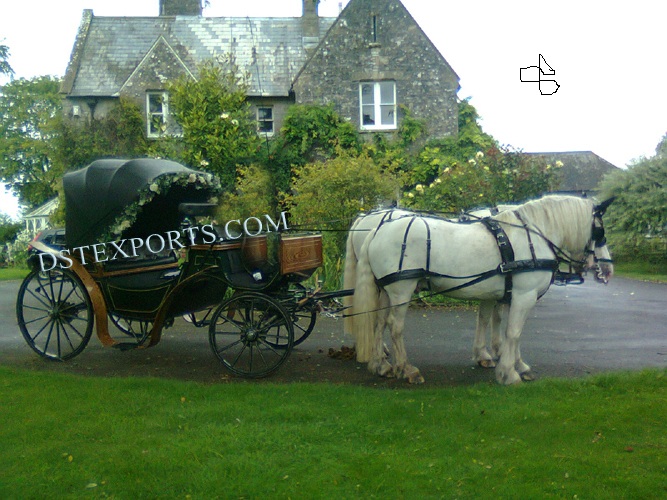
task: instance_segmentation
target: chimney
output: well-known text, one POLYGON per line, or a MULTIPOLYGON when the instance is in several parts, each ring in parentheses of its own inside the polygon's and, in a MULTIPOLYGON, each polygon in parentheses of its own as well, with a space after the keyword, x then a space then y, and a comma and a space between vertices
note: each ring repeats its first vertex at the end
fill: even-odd
POLYGON ((159 0, 159 16, 202 16, 202 4, 201 0, 159 0))
POLYGON ((303 32, 303 45, 306 50, 310 51, 316 47, 319 42, 320 37, 319 28, 318 5, 320 0, 302 0, 303 4, 302 24, 303 32))

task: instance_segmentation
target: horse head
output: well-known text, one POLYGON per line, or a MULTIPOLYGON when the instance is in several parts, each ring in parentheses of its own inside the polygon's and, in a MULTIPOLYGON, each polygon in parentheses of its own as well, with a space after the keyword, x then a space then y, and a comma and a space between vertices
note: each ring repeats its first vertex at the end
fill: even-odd
POLYGON ((588 253, 589 254, 587 268, 595 270, 595 280, 606 285, 613 275, 613 263, 606 242, 605 232, 602 217, 616 197, 612 197, 593 207, 593 219, 591 237, 591 248, 588 253))

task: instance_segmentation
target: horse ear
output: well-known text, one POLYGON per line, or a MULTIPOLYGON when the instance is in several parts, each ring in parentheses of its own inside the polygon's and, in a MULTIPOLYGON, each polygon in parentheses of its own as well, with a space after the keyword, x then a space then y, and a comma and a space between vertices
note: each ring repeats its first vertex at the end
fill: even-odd
POLYGON ((601 216, 605 213, 607 209, 616 198, 616 196, 614 196, 602 202, 598 205, 594 206, 594 212, 599 215, 601 216))

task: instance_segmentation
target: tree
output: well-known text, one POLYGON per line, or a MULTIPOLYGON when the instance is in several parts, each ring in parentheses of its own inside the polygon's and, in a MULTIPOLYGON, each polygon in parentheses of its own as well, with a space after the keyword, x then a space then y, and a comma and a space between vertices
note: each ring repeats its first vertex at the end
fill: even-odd
POLYGON ((21 222, 16 222, 11 219, 7 214, 0 214, 0 248, 5 244, 13 241, 22 228, 23 226, 21 222))
POLYGON ((5 44, 0 44, 0 75, 13 76, 14 72, 9 63, 8 60, 10 54, 8 46, 4 45, 5 44))
POLYGON ((442 169, 464 163, 475 157, 477 151, 485 153, 491 149, 498 147, 497 141, 490 135, 484 132, 478 122, 479 116, 475 108, 466 100, 459 102, 458 135, 428 141, 422 150, 412 162, 407 162, 404 168, 407 175, 406 183, 411 186, 420 183, 428 184, 434 180, 442 169))
POLYGON ((260 144, 255 121, 246 98, 247 88, 244 78, 239 76, 238 68, 232 62, 221 64, 214 61, 208 61, 201 66, 197 80, 184 77, 169 85, 170 101, 171 110, 183 131, 183 160, 189 165, 207 170, 217 175, 223 186, 233 187, 236 176, 237 165, 248 165, 256 158, 260 144))
POLYGON ((663 153, 665 142, 663 138, 657 149, 658 154, 651 158, 645 158, 632 165, 626 170, 616 170, 603 179, 600 189, 602 200, 615 195, 616 199, 609 208, 604 218, 610 245, 616 257, 632 260, 643 259, 663 262, 667 261, 667 155, 663 153))
POLYGON ((79 121, 64 118, 60 115, 56 121, 58 133, 54 136, 55 148, 53 161, 55 167, 62 173, 84 167, 96 159, 113 156, 132 157, 145 156, 150 148, 144 132, 144 124, 141 111, 137 104, 121 96, 117 105, 103 118, 79 121))
POLYGON ((305 104, 291 106, 286 115, 279 135, 272 143, 268 164, 273 174, 279 189, 286 190, 291 178, 291 170, 295 167, 302 167, 310 162, 323 161, 334 158, 342 151, 352 150, 358 152, 360 144, 357 133, 352 125, 344 120, 337 114, 332 105, 325 106, 305 104))
POLYGON ((52 171, 53 141, 56 134, 55 120, 61 111, 61 99, 59 95, 59 80, 49 76, 41 76, 29 80, 23 79, 14 80, 3 87, 0 96, 0 178, 18 195, 20 202, 31 207, 37 206, 55 195, 54 186, 58 176, 52 171))

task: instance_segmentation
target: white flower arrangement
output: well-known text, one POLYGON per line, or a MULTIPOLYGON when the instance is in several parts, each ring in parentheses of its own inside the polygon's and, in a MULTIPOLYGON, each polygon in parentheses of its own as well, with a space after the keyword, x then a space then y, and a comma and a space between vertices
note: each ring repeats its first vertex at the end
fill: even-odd
POLYGON ((482 159, 484 157, 484 153, 482 151, 478 151, 475 156, 476 156, 477 159, 482 159))
POLYGON ((116 217, 109 230, 104 236, 104 241, 113 241, 121 237, 122 233, 133 225, 143 207, 148 204, 158 195, 162 193, 167 193, 172 186, 188 186, 197 190, 203 189, 207 189, 211 190, 211 195, 208 199, 208 203, 217 203, 221 187, 218 178, 209 173, 198 173, 175 174, 163 175, 156 178, 146 187, 140 191, 137 201, 129 205, 120 216, 116 217))

